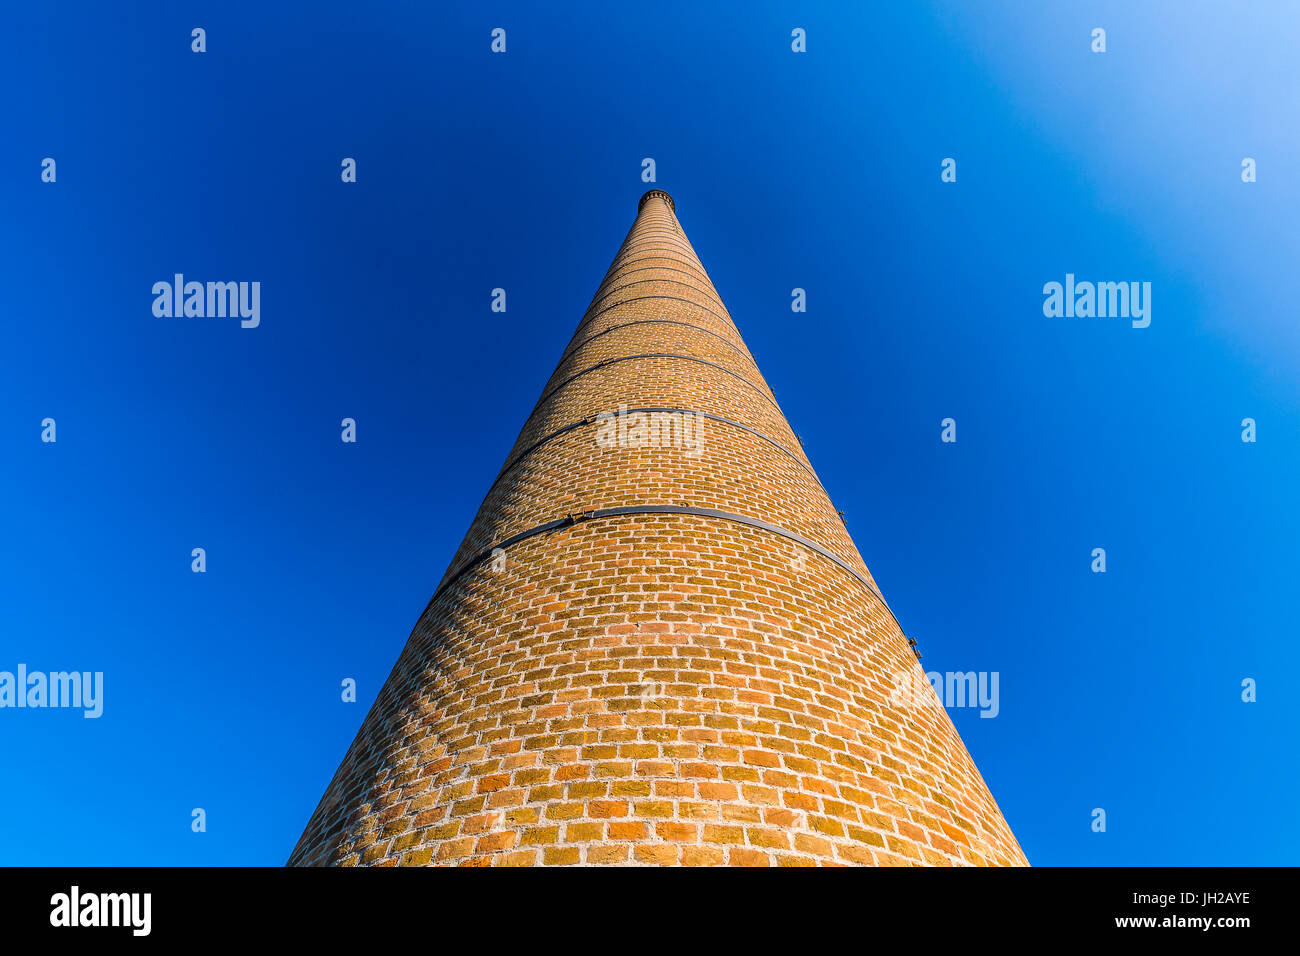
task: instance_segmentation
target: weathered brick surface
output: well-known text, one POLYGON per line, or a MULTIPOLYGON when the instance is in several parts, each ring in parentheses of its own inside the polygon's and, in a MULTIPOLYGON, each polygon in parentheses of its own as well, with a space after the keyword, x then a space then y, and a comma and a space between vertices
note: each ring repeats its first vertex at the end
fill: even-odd
POLYGON ((291 856, 291 865, 1020 865, 1026 860, 943 708, 931 697, 900 704, 896 680, 920 667, 680 226, 667 195, 652 191, 432 599, 291 856), (705 411, 698 453, 681 445, 601 447, 595 416, 621 407, 705 411), (475 561, 508 539, 570 514, 614 507, 661 505, 704 508, 760 520, 778 530, 697 514, 628 514, 580 519, 518 540, 492 559, 475 561), (803 536, 844 564, 781 533, 803 536))

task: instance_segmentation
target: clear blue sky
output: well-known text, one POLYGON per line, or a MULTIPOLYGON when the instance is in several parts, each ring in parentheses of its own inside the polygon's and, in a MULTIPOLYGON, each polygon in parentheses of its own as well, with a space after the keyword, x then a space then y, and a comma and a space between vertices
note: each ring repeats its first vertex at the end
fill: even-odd
POLYGON ((0 455, 0 669, 104 671, 104 716, 90 721, 74 711, 0 710, 0 863, 283 864, 634 218, 643 157, 653 157, 686 229, 890 603, 932 669, 1000 673, 999 717, 954 709, 954 721, 1034 864, 1297 863, 1299 850, 1296 695, 1300 529, 1300 317, 1296 304, 1300 178, 1296 7, 1289 3, 710 5, 320 3, 289 14, 261 3, 12 4, 0 21, 5 147, 0 153, 0 455), (195 280, 260 280, 262 325, 153 316, 151 286, 180 272, 195 280), (1081 279, 1152 282, 1152 324, 1044 317, 1042 286, 1071 272, 1081 279), (491 28, 507 29, 507 54, 489 53, 491 28), (338 440, 342 417, 359 422, 355 446, 338 440), (357 158, 358 183, 340 182, 341 158, 357 158), (508 313, 489 311, 492 288, 508 289, 508 313), (956 445, 938 441, 943 417, 958 421, 956 445), (790 312, 793 287, 808 289, 808 313, 790 312), (340 702, 342 678, 358 680, 360 701, 340 702), (191 548, 207 549, 208 573, 191 573, 191 548), (958 160, 958 182, 940 183, 942 158, 958 160), (208 53, 189 52, 194 26, 206 28, 208 53), (807 29, 808 53, 790 52, 792 28, 807 29), (57 419, 57 444, 40 442, 42 418, 57 419), (1107 549, 1108 573, 1090 573, 1094 547, 1107 549), (1257 160, 1258 183, 1241 182, 1241 158, 1257 160), (40 182, 42 158, 57 159, 57 183, 40 182), (192 808, 207 810, 207 833, 190 832, 192 808), (1258 421, 1257 443, 1240 441, 1242 418, 1258 421), (1240 702, 1245 677, 1258 681, 1258 703, 1240 702), (1096 26, 1107 29, 1107 53, 1089 50, 1096 26), (1094 807, 1107 810, 1107 833, 1090 831, 1094 807))

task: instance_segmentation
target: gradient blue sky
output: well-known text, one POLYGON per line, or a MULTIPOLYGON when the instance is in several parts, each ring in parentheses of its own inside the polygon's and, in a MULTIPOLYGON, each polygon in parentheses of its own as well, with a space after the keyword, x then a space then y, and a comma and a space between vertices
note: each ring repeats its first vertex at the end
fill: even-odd
POLYGON ((1033 864, 1295 864, 1300 856, 1297 756, 1300 373, 1297 9, 1290 3, 707 5, 320 3, 289 13, 260 3, 12 4, 0 22, 5 148, 0 153, 0 454, 0 669, 104 671, 105 713, 0 710, 0 862, 38 864, 279 864, 285 861, 634 217, 643 156, 657 159, 659 180, 895 612, 932 669, 1000 672, 1000 716, 955 709, 952 717, 1033 864), (180 271, 192 279, 262 281, 261 328, 224 320, 154 318, 150 287, 180 271), (1085 279, 1152 282, 1152 324, 1043 317, 1041 287, 1070 271, 1085 279), (508 53, 489 54, 490 29, 508 29, 508 53), (958 183, 939 182, 940 159, 958 159, 958 183), (359 182, 339 182, 342 157, 358 159, 359 182), (939 421, 957 419, 958 444, 940 444, 939 421), (342 417, 358 420, 358 444, 339 442, 342 417), (808 313, 790 313, 792 287, 808 289, 808 313), (190 573, 191 548, 207 548, 208 573, 190 573), (339 701, 343 677, 359 681, 359 703, 339 701), (1108 573, 1089 572, 1092 548, 1108 550, 1108 573), (208 53, 190 53, 192 27, 207 29, 208 53), (39 441, 44 416, 58 420, 58 444, 39 441), (791 28, 807 29, 808 53, 790 52, 791 28), (496 286, 509 290, 507 314, 488 310, 496 286), (44 156, 58 160, 58 183, 39 181, 44 156), (1244 156, 1258 160, 1258 183, 1239 181, 1244 156), (191 808, 206 808, 208 832, 190 832, 191 808), (1244 677, 1258 680, 1258 703, 1239 701, 1244 677), (1095 26, 1108 30, 1108 53, 1089 51, 1095 26), (1239 440, 1245 416, 1258 420, 1258 443, 1239 440), (1107 833, 1090 831, 1092 808, 1108 811, 1107 833))

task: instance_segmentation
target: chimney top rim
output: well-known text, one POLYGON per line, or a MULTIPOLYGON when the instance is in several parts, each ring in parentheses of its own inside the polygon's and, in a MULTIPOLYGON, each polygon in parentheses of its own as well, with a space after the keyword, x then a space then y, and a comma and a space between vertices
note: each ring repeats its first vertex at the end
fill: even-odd
POLYGON ((643 194, 638 203, 638 213, 648 200, 655 197, 662 198, 675 214, 675 204, 673 198, 665 191, 656 188, 650 190, 643 194))

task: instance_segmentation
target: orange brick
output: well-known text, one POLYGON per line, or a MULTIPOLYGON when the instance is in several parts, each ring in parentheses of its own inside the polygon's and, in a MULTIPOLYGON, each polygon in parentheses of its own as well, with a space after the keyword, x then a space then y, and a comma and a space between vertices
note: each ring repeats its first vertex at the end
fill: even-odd
POLYGON ((590 847, 587 851, 587 863, 621 863, 627 861, 631 847, 625 845, 621 846, 600 846, 590 847))
POLYGON ((678 861, 679 848, 675 845, 649 844, 641 844, 634 847, 634 857, 637 862, 645 864, 672 865, 678 861))
POLYGON ((686 866, 713 866, 720 865, 725 861, 722 848, 711 847, 691 846, 683 849, 681 853, 681 865, 686 866))
POLYGON ((744 844, 744 831, 740 827, 712 825, 705 824, 699 837, 704 843, 744 844))
POLYGON ((646 823, 631 821, 611 822, 608 827, 608 837, 612 840, 640 840, 646 837, 648 830, 646 823))
POLYGON ((693 825, 675 822, 660 822, 655 824, 655 831, 658 836, 668 841, 695 841, 697 834, 697 827, 693 825))
POLYGON ((519 835, 512 831, 505 831, 485 835, 479 839, 475 847, 475 853, 485 853, 496 852, 509 849, 515 845, 519 835))
POLYGON ((627 801, 598 800, 587 803, 587 814, 594 818, 606 818, 627 816, 629 805, 627 801))
POLYGON ((544 851, 543 861, 545 865, 571 865, 579 862, 579 849, 575 847, 547 847, 544 851))

